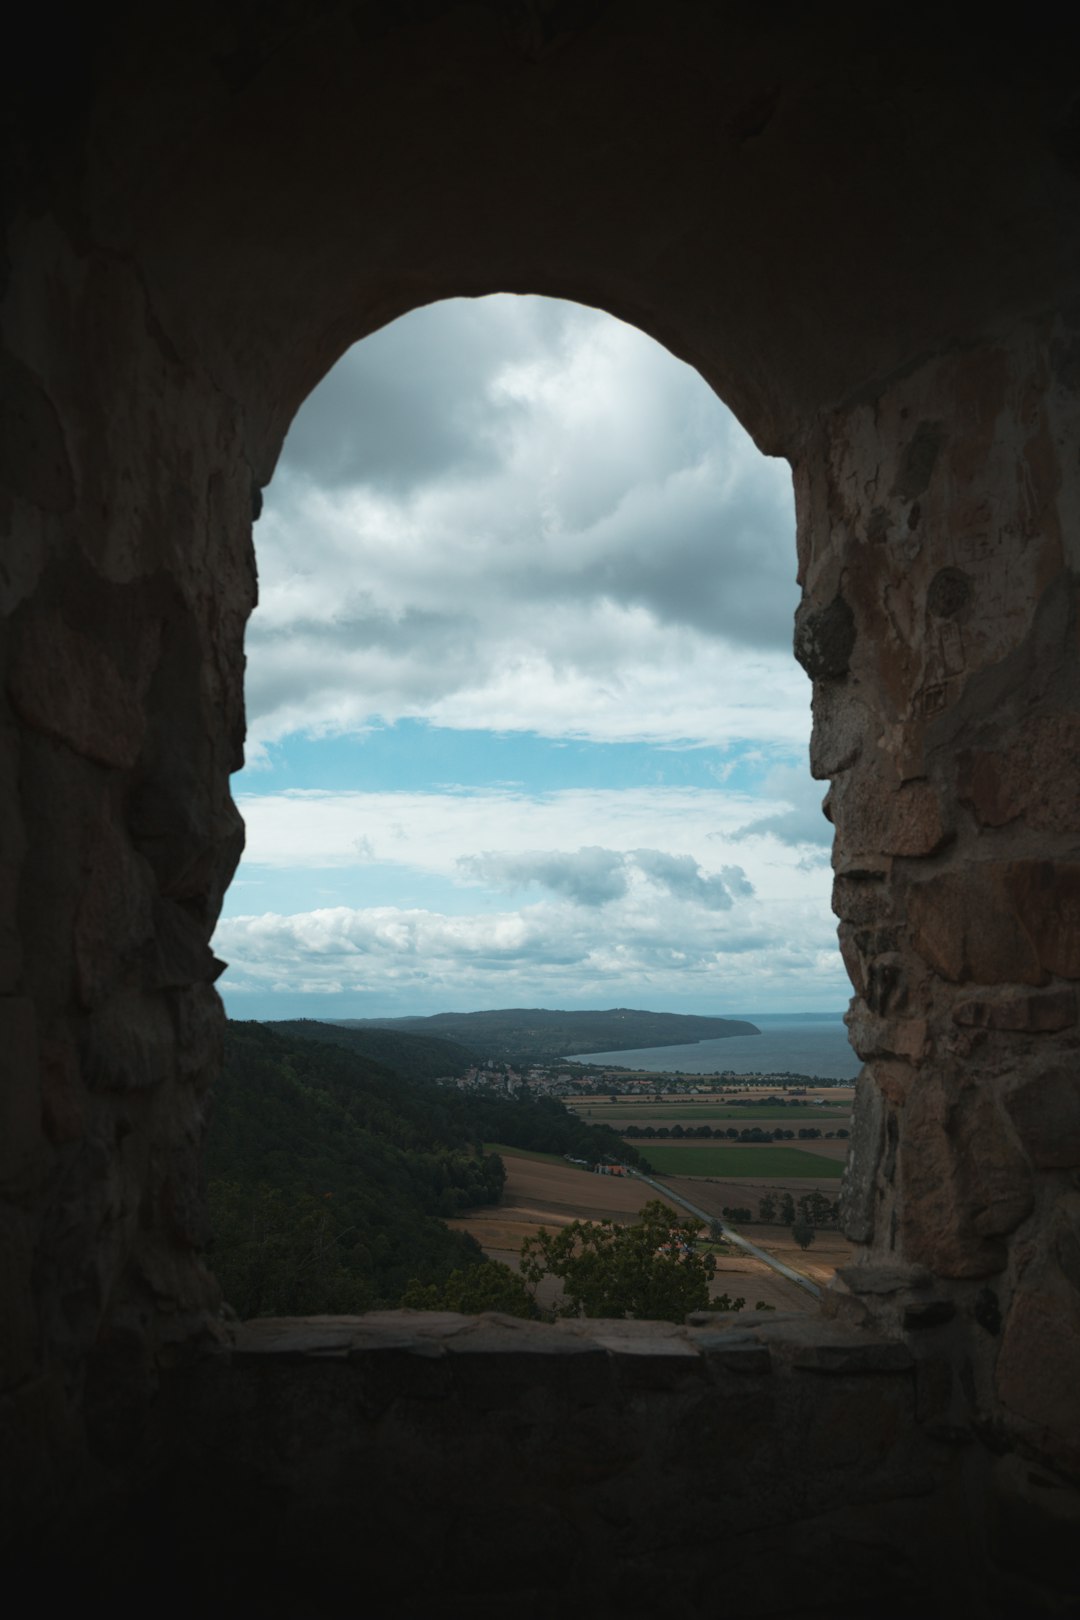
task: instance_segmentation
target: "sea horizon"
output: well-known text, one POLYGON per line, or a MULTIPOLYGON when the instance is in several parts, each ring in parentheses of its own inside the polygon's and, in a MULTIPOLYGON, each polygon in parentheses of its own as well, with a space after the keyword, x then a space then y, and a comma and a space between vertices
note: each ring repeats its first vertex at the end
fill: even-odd
POLYGON ((750 1074, 791 1073, 829 1079, 854 1080, 862 1064, 849 1043, 842 1012, 830 1013, 755 1014, 747 1013, 723 1015, 745 1019, 759 1027, 760 1035, 725 1037, 680 1045, 567 1055, 567 1060, 591 1065, 694 1074, 715 1074, 727 1071, 750 1074))

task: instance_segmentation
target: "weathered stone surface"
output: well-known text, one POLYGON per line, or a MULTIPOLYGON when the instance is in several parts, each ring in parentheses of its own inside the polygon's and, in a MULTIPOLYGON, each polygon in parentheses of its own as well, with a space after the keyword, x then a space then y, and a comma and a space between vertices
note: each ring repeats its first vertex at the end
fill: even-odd
POLYGON ((156 1087, 171 1076, 175 1068, 175 1044, 173 1027, 166 1004, 160 996, 131 992, 115 996, 96 1010, 85 1026, 81 1051, 82 1070, 88 1085, 93 1089, 120 1092, 156 1087))
POLYGON ((1028 994, 1008 990, 993 997, 983 996, 973 997, 954 1003, 951 1015, 955 1023, 964 1027, 1031 1033, 1055 1032, 1074 1027, 1077 1021, 1077 994, 1070 990, 1048 990, 1028 994))
POLYGON ((1080 978, 1080 862, 1021 861, 1009 864, 1004 870, 1003 884, 1044 971, 1072 979, 1080 978))
POLYGON ((946 1278, 976 1278, 1000 1272, 1006 1260, 1002 1238, 1015 1229, 1031 1211, 1033 1200, 1030 1170, 1015 1144, 990 1095, 974 1087, 957 1093, 937 1078, 914 1088, 905 1109, 900 1152, 902 1187, 901 1227, 905 1257, 946 1278))
POLYGON ((35 1006, 26 997, 0 997, 0 1181, 10 1195, 20 1196, 41 1173, 45 1155, 35 1006))
POLYGON ((74 926, 75 971, 79 995, 85 1007, 92 1007, 137 974, 140 956, 153 945, 155 934, 148 869, 106 814, 101 819, 86 856, 90 869, 78 901, 74 926))
POLYGON ((107 766, 130 767, 135 763, 145 730, 145 719, 137 694, 120 673, 108 652, 88 635, 70 628, 59 617, 33 619, 22 636, 9 679, 9 691, 14 708, 27 723, 64 742, 89 759, 107 766))
POLYGON ((855 618, 850 605, 839 595, 825 607, 815 608, 805 599, 796 616, 794 643, 795 656, 811 679, 817 681, 836 680, 846 675, 856 640, 855 618))
POLYGON ((65 1041, 43 1041, 40 1048, 42 1101, 44 1125, 50 1140, 58 1144, 78 1141, 85 1133, 87 1123, 84 1090, 81 1081, 77 1053, 73 1043, 65 1041))
POLYGON ((853 1120, 849 1152, 845 1167, 840 1202, 842 1230, 852 1242, 866 1243, 873 1237, 876 1200, 876 1176, 884 1146, 885 1106, 880 1092, 872 1077, 864 1072, 856 1082, 853 1120))
POLYGON ((923 1267, 897 1264, 878 1264, 864 1263, 839 1268, 837 1274, 853 1294, 891 1295, 916 1290, 924 1290, 932 1286, 932 1274, 923 1267))
POLYGON ((1051 1066, 1006 1094, 1005 1105, 1019 1137, 1033 1164, 1039 1169, 1080 1167, 1080 1064, 1075 1061, 1071 1066, 1051 1066))
POLYGON ((861 999, 855 998, 845 1017, 852 1045, 864 1061, 875 1059, 896 1059, 913 1062, 923 1055, 926 1046, 928 1027, 926 1019, 876 1016, 861 999))
POLYGON ((75 499, 74 479, 62 425, 55 406, 35 374, 10 351, 0 352, 0 485, 38 508, 50 512, 70 511, 75 499))
POLYGON ((34 1235, 30 1218, 20 1210, 0 1209, 0 1282, 7 1307, 0 1314, 0 1390, 6 1391, 33 1377, 38 1346, 37 1311, 34 1296, 34 1235))
POLYGON ((1007 1412, 1045 1431, 1055 1451, 1062 1449, 1072 1460, 1080 1460, 1080 1384, 1075 1375, 1080 1361, 1080 1296, 1040 1290, 1022 1289, 1017 1295, 1007 1318, 996 1370, 996 1390, 1007 1412))
POLYGON ((943 1326, 952 1321, 956 1314, 956 1303, 950 1299, 935 1299, 909 1303, 905 1306, 902 1319, 903 1329, 908 1332, 918 1332, 943 1326))
POLYGON ((810 772, 818 780, 829 779, 850 768, 860 757, 864 747, 873 734, 874 725, 869 709, 846 687, 833 681, 815 686, 812 703, 813 725, 810 748, 810 772))
POLYGON ((794 1365, 803 1371, 832 1375, 905 1373, 911 1369, 914 1359, 909 1348, 903 1343, 870 1341, 857 1345, 822 1345, 800 1351, 794 1358, 794 1365))
POLYGON ((848 854, 867 853, 909 857, 930 855, 942 847, 951 835, 951 826, 944 813, 940 795, 929 781, 891 782, 860 773, 845 778, 839 792, 834 792, 833 816, 848 854))
POLYGON ((913 884, 904 891, 914 949, 930 966, 951 982, 1045 984, 1048 975, 1034 937, 1006 884, 1007 867, 986 862, 979 869, 939 874, 934 880, 913 884))
POLYGON ((959 761, 958 788, 960 799, 969 804, 981 826, 1002 827, 1022 817, 1030 827, 1041 832, 1075 834, 1080 820, 1080 715, 1068 714, 1041 715, 1026 721, 1022 734, 1010 747, 997 750, 970 750, 959 761))
POLYGON ((1080 1293, 1080 1193, 1069 1192, 1056 1202, 1050 1225, 1050 1249, 1054 1260, 1062 1275, 1073 1288, 1080 1293))

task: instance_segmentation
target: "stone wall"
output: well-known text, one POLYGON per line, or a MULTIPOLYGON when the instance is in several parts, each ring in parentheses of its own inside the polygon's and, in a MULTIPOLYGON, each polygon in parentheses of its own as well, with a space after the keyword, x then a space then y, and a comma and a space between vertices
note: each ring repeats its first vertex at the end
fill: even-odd
POLYGON ((795 649, 814 681, 814 770, 831 783, 841 941, 856 992, 849 1021, 863 1068, 846 1204, 860 1257, 828 1304, 827 1332, 891 1334, 932 1350, 935 1423, 1054 1483, 1080 1471, 1074 1364, 1080 1337, 1078 1050, 1077 647, 1078 138, 1070 55, 1048 25, 1025 40, 935 17, 933 49, 899 37, 887 17, 674 4, 466 4, 172 5, 134 10, 118 3, 34 24, 12 51, 10 175, 3 264, 0 602, 0 1226, 4 1289, 0 1438, 8 1503, 34 1519, 102 1490, 139 1446, 160 1382, 229 1336, 206 1268, 199 1162, 222 1025, 209 938, 243 838, 227 785, 243 749, 243 627, 256 593, 250 526, 294 410, 345 347, 395 315, 439 297, 510 289, 583 299, 635 322, 699 368, 767 449, 795 467, 803 600, 795 649))
POLYGON ((167 1613, 235 1612, 328 1617, 359 1608, 404 1620, 423 1612, 554 1620, 561 1615, 834 1615, 842 1619, 1057 1614, 1075 1589, 1070 1536, 1076 1500, 1048 1513, 1037 1498, 1055 1493, 1009 1458, 997 1462, 935 1420, 935 1363, 905 1344, 803 1315, 715 1319, 694 1326, 598 1321, 541 1326, 512 1318, 398 1311, 359 1317, 256 1322, 239 1332, 234 1350, 167 1375, 149 1436, 129 1461, 129 1488, 48 1527, 49 1566, 80 1602, 124 1608, 153 1591, 167 1613))
POLYGON ((867 1250, 845 1283, 877 1322, 919 1321, 918 1288, 931 1276, 948 1286, 962 1377, 972 1380, 979 1421, 1009 1430, 1074 1472, 1080 1462, 1080 1412, 1069 1371, 1080 1359, 1075 1172, 1080 1159, 1080 868, 1076 841, 1080 799, 1080 671, 1076 657, 1080 510, 1075 332, 1049 317, 984 348, 926 362, 876 398, 836 415, 823 453, 800 469, 800 554, 806 588, 796 633, 796 651, 816 682, 812 768, 832 781, 827 808, 836 828, 835 907, 842 951, 856 992, 847 1021, 864 1069, 858 1084, 855 1142, 845 1189, 847 1232, 867 1250))

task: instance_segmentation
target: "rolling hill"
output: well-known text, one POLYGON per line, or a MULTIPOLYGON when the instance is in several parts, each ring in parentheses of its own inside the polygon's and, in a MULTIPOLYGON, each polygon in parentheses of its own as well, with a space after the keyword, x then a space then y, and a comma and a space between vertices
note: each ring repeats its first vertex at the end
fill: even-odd
POLYGON ((360 1030, 387 1029, 415 1035, 445 1037, 490 1058, 552 1060, 571 1054, 676 1045, 761 1033, 754 1024, 744 1020, 618 1008, 601 1011, 572 1011, 516 1008, 467 1013, 444 1013, 423 1017, 334 1021, 341 1027, 360 1030))

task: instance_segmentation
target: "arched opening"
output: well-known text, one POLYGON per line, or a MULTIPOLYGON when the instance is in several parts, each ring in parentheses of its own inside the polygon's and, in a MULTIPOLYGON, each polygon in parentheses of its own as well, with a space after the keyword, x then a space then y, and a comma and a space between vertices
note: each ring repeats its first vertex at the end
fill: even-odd
MULTIPOLYGON (((381 1020, 497 1008, 634 1009, 746 1020, 766 1038, 622 1059, 633 1068, 772 1075, 852 1079, 857 1069, 841 1020, 848 989, 828 902, 831 831, 808 769, 809 689, 789 650, 798 591, 789 470, 763 456, 700 378, 646 336, 601 312, 549 299, 496 297, 431 305, 363 340, 319 385, 293 421, 256 530, 261 596, 247 633, 248 768, 232 785, 247 826, 247 848, 214 940, 230 967, 218 984, 232 1018, 258 1018, 295 1039, 283 1020, 381 1020)), ((692 1128, 742 1145, 699 1146, 691 1195, 755 1223, 764 1205, 769 1228, 746 1237, 793 1248, 780 1214, 813 1195, 826 1225, 809 1266, 819 1287, 850 1257, 835 1216, 850 1093, 790 1122, 763 1094, 759 1114, 714 1105, 692 1128), (749 1150, 797 1137, 835 1141, 833 1147, 749 1150)), ((230 1245, 219 1231, 212 1262, 242 1315, 332 1308, 312 1295, 299 1253, 297 1294, 240 1285, 266 1268, 235 1259, 265 1224, 238 1220, 239 1183, 258 1173, 220 1145, 211 1155, 213 1208, 227 1181, 230 1245)), ((813 1294, 739 1251, 713 1289, 808 1309, 813 1294)), ((506 1086, 574 1099, 588 1080, 559 1074, 582 1040, 559 1048, 554 1034, 542 1054, 555 1069, 519 1077, 507 1058, 506 1086)), ((328 1165, 294 1187, 298 1228, 335 1176, 328 1165)), ((337 1193, 330 1207, 355 1256, 368 1220, 337 1193)), ((499 1054, 457 1031, 480 1061, 471 1088, 491 1089, 484 1064, 499 1054)), ((677 1106, 660 1137, 688 1147, 677 1106)), ((611 1138, 578 1154, 642 1149, 611 1138)), ((284 1245, 285 1210, 275 1205, 274 1243, 284 1245)), ((355 1296, 394 1305, 384 1286, 355 1296)), ((404 1226, 388 1212, 384 1247, 404 1226)), ((415 1025, 413 1034, 448 1035, 445 1026, 415 1025)))
MULTIPOLYGON (((538 995, 583 1005, 586 994, 636 1006, 651 981, 670 1007, 784 1011, 846 1002, 839 962, 818 986, 833 932, 823 871, 832 834, 805 765, 809 690, 789 651, 798 587, 788 469, 765 461, 699 378, 636 332, 595 312, 549 301, 501 299, 436 305, 381 330, 342 361, 296 419, 257 528, 261 600, 248 629, 248 769, 237 784, 248 827, 248 851, 226 917, 386 907, 389 933, 407 926, 406 906, 428 915, 437 934, 476 897, 481 911, 508 926, 529 898, 566 903, 550 922, 569 939, 590 915, 628 942, 657 905, 625 906, 629 885, 681 907, 641 960, 602 962, 602 928, 545 973, 545 947, 498 991, 493 980, 380 981, 379 941, 359 926, 351 980, 347 940, 297 941, 295 963, 269 954, 262 971, 237 930, 219 932, 220 953, 237 964, 220 984, 237 1015, 257 988, 313 978, 308 1000, 281 1001, 278 1016, 314 1015, 319 972, 327 1017, 432 1012, 454 1005, 534 1004, 538 995), (668 877, 626 865, 635 848, 692 864, 668 877), (792 961, 787 1007, 767 979, 765 953, 792 961), (457 806, 460 821, 459 846, 436 835, 457 806), (381 800, 387 788, 425 796, 381 800), (738 863, 757 853, 756 879, 738 863)), ((478 954, 463 936, 462 961, 478 954)))

